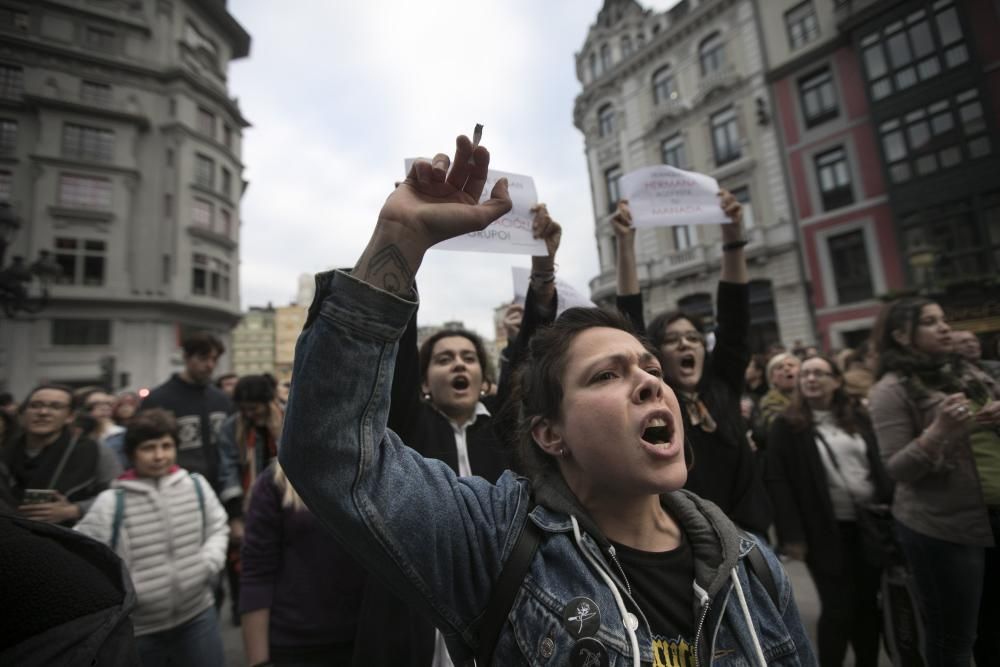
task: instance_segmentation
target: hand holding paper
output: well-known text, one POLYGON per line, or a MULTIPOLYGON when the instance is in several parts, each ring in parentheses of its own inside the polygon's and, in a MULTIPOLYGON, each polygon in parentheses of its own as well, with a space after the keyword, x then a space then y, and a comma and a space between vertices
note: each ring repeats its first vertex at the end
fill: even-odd
POLYGON ((620 184, 622 198, 627 200, 635 228, 703 224, 721 224, 727 222, 720 210, 718 200, 719 186, 715 179, 699 173, 681 170, 667 165, 656 165, 631 172, 622 177, 620 184))

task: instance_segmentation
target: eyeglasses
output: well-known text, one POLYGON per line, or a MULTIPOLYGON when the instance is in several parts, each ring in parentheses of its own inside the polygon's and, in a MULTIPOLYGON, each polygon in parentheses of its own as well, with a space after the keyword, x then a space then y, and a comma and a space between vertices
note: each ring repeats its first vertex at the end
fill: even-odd
POLYGON ((60 411, 68 409, 71 406, 67 403, 59 402, 33 401, 29 401, 26 408, 35 411, 39 411, 44 409, 48 409, 52 411, 60 411))
POLYGON ((94 401, 86 403, 85 408, 88 410, 92 410, 97 407, 102 406, 109 407, 113 405, 113 401, 94 401))
POLYGON ((704 336, 700 333, 696 331, 688 331, 683 333, 675 332, 666 333, 663 339, 663 345, 672 347, 678 345, 683 337, 685 342, 692 345, 704 343, 704 336))
POLYGON ((826 378, 833 377, 833 373, 828 371, 816 369, 809 369, 800 371, 800 375, 804 377, 826 378))

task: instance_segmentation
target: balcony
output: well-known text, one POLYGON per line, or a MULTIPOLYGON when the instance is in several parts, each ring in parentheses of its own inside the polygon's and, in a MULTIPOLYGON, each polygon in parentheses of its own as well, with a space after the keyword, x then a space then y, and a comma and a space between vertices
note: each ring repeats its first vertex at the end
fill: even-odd
POLYGON ((700 104, 704 101, 716 90, 724 90, 734 86, 739 83, 741 76, 733 65, 727 63, 715 71, 701 77, 698 86, 698 90, 693 100, 692 106, 700 104))

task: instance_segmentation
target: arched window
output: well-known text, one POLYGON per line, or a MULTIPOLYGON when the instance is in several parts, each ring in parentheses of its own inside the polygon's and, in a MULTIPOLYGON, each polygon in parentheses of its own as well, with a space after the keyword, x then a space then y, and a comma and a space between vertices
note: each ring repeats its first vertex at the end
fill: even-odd
POLYGON ((637 44, 639 49, 641 49, 645 44, 645 37, 644 33, 641 32, 637 34, 637 44))
POLYGON ((714 33, 704 40, 699 47, 699 55, 702 76, 706 76, 722 68, 725 62, 724 44, 719 33, 714 33))
POLYGON ((633 51, 633 47, 632 42, 630 37, 626 35, 622 39, 621 43, 622 57, 625 58, 629 56, 633 51))
POLYGON ((714 312, 712 298, 709 293, 697 293, 683 297, 678 300, 678 310, 699 320, 698 324, 709 327, 713 324, 714 318, 714 312))
POLYGON ((615 129, 615 111, 611 104, 607 104, 599 109, 598 114, 598 128, 600 137, 607 137, 614 133, 615 129))
POLYGON ((606 44, 601 46, 600 52, 601 66, 603 72, 610 70, 612 66, 612 61, 610 47, 606 44))
POLYGON ((751 350, 756 353, 764 352, 771 344, 780 342, 781 338, 778 325, 771 282, 767 280, 754 280, 749 282, 750 328, 749 341, 751 350))
POLYGON ((597 62, 597 57, 595 53, 591 53, 589 57, 589 62, 590 80, 592 81, 596 79, 598 75, 597 62))
POLYGON ((659 104, 678 98, 675 86, 674 78, 669 64, 657 70, 653 75, 652 79, 654 103, 659 104))

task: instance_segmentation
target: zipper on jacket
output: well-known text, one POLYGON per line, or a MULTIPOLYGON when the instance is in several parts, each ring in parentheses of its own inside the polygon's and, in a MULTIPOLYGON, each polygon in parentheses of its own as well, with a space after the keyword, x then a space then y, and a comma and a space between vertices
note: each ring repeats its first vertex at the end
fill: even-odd
POLYGON ((702 612, 698 623, 694 640, 695 651, 694 660, 695 667, 699 667, 700 663, 700 658, 701 636, 706 618, 710 607, 711 600, 707 594, 701 599, 702 607, 702 612))
POLYGON ((625 584, 627 592, 630 598, 632 597, 630 583, 617 557, 614 545, 608 547, 609 554, 612 560, 615 564, 622 577, 622 579, 625 584))

